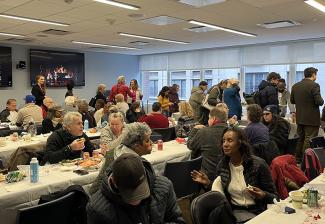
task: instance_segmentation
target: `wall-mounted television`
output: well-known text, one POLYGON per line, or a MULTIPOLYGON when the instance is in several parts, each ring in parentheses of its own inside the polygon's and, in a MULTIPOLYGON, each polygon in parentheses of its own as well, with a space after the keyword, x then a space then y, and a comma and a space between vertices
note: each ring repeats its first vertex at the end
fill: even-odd
POLYGON ((11 87, 12 85, 12 61, 11 48, 9 47, 1 47, 0 45, 0 87, 11 87))
POLYGON ((85 76, 84 55, 83 53, 54 51, 46 50, 30 49, 30 73, 31 85, 35 85, 35 77, 38 75, 43 75, 46 80, 46 87, 62 87, 66 86, 66 83, 73 79, 75 86, 85 86, 85 76))

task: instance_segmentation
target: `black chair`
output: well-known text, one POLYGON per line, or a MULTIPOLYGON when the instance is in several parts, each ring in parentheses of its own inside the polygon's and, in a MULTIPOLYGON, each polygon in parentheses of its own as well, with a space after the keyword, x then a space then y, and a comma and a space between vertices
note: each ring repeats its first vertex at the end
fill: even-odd
POLYGON ((325 148, 323 147, 316 147, 318 148, 313 148, 313 150, 317 156, 319 160, 321 165, 322 165, 323 169, 325 166, 325 148))
POLYGON ((230 205, 224 195, 219 192, 215 191, 209 191, 199 196, 192 201, 191 206, 191 216, 193 224, 209 224, 216 223, 231 224, 236 223, 236 219, 232 213, 230 205))
POLYGON ((162 137, 161 141, 162 139, 165 142, 170 141, 176 139, 176 134, 175 127, 172 127, 168 128, 164 128, 152 129, 152 133, 155 134, 160 134, 162 137))
POLYGON ((322 136, 316 136, 318 137, 314 137, 309 140, 310 146, 310 148, 312 148, 325 147, 325 138, 322 136))
POLYGON ((200 185, 192 180, 192 178, 190 174, 192 170, 199 170, 201 169, 202 157, 198 157, 198 158, 191 160, 187 161, 175 162, 167 162, 165 167, 164 176, 165 176, 172 181, 174 188, 174 190, 178 199, 192 196, 199 193, 200 189, 200 185))
POLYGON ((75 223, 74 221, 75 217, 73 217, 73 209, 77 206, 76 202, 77 200, 77 196, 75 192, 71 192, 59 198, 49 202, 31 207, 27 208, 19 209, 17 216, 16 224, 45 224, 43 223, 50 224, 71 224, 75 223))
POLYGON ((288 144, 286 149, 284 150, 284 154, 288 154, 295 155, 296 151, 297 144, 299 139, 299 136, 295 136, 297 137, 288 140, 288 144))
POLYGON ((162 140, 163 139, 162 135, 158 133, 152 132, 151 137, 150 135, 150 140, 155 143, 159 140, 162 140))
POLYGON ((42 125, 37 125, 36 127, 37 131, 37 135, 43 134, 42 133, 42 125))

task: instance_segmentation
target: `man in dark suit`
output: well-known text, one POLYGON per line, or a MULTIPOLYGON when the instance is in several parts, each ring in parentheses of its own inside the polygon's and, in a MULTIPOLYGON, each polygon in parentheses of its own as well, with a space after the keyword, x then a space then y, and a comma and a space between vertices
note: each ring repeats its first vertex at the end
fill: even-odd
POLYGON ((304 69, 304 74, 305 78, 301 81, 293 85, 290 99, 291 103, 296 105, 296 113, 297 133, 299 136, 298 144, 296 150, 296 155, 297 161, 301 161, 304 152, 309 146, 309 140, 313 137, 317 136, 318 134, 320 123, 320 113, 319 106, 323 105, 324 101, 320 93, 320 86, 316 82, 317 73, 318 69, 311 67, 304 69))

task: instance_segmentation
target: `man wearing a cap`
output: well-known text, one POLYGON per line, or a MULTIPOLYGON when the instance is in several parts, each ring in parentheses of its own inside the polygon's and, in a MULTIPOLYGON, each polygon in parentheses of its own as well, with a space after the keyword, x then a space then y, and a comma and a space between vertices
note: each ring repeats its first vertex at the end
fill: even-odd
POLYGON ((41 125, 43 118, 42 114, 42 110, 40 106, 36 105, 35 104, 35 97, 32 95, 26 95, 25 100, 26 103, 25 106, 18 111, 17 119, 16 124, 18 126, 23 126, 24 129, 26 129, 29 124, 29 122, 33 121, 37 125, 41 125))
POLYGON ((88 224, 98 224, 102 223, 119 224, 131 224, 140 223, 144 224, 157 223, 185 223, 180 210, 176 202, 176 198, 172 184, 165 176, 156 176, 153 171, 149 163, 143 163, 143 159, 137 155, 130 153, 125 153, 118 157, 114 162, 111 169, 108 173, 108 177, 102 183, 101 189, 96 192, 90 200, 87 206, 87 212, 88 224))
POLYGON ((296 159, 301 162, 304 151, 309 147, 309 140, 314 137, 318 135, 320 123, 320 113, 319 106, 323 106, 324 102, 323 98, 321 97, 319 84, 315 82, 317 77, 317 73, 318 69, 311 67, 304 69, 304 79, 297 83, 293 85, 290 100, 292 104, 295 104, 296 108, 296 113, 297 133, 299 136, 299 138, 296 150, 296 159))
POLYGON ((263 124, 268 127, 270 140, 273 140, 277 145, 281 154, 282 154, 287 147, 288 143, 288 138, 290 130, 290 126, 289 122, 280 116, 278 114, 278 107, 275 105, 268 105, 270 106, 266 106, 263 110, 263 124))

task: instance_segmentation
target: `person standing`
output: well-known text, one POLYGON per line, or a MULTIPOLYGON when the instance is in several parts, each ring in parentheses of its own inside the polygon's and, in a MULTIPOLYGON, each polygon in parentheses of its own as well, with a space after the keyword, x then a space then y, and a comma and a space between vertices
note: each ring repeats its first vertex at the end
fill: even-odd
POLYGON ((132 103, 136 102, 140 102, 142 99, 143 95, 140 88, 139 89, 138 83, 136 79, 132 79, 130 82, 130 86, 129 88, 131 92, 133 95, 132 97, 128 96, 127 101, 127 102, 129 105, 129 107, 132 103))
POLYGON ((294 105, 291 104, 290 99, 290 93, 287 89, 286 87, 286 83, 284 79, 279 79, 279 81, 277 85, 278 93, 279 104, 280 114, 281 117, 285 117, 287 113, 287 107, 288 105, 289 109, 293 122, 295 119, 295 109, 294 105))
POLYGON ((46 96, 45 85, 45 77, 42 75, 37 75, 36 78, 36 85, 34 85, 31 91, 32 95, 35 96, 36 101, 35 103, 36 105, 41 106, 43 105, 43 100, 44 100, 46 96))
POLYGON ((297 133, 299 136, 299 138, 296 150, 296 157, 297 161, 301 161, 304 152, 309 146, 309 140, 314 137, 318 135, 320 124, 320 113, 319 106, 323 106, 324 102, 323 98, 321 97, 319 84, 315 82, 317 77, 317 73, 318 69, 311 67, 309 67, 304 70, 304 76, 305 78, 301 81, 293 85, 290 100, 292 104, 295 104, 296 108, 296 113, 297 133))
POLYGON ((204 92, 206 91, 208 87, 208 83, 205 81, 201 81, 198 87, 193 87, 191 91, 191 95, 189 100, 189 104, 190 104, 193 110, 194 114, 194 120, 201 123, 203 122, 203 118, 201 106, 202 106, 202 102, 205 97, 205 96, 204 92))
POLYGON ((258 87, 260 93, 258 101, 260 102, 254 102, 258 104, 259 104, 262 109, 268 105, 279 105, 278 94, 277 88, 276 87, 280 78, 281 78, 280 74, 279 74, 275 72, 270 72, 267 77, 267 81, 263 80, 261 82, 258 87))
POLYGON ((166 116, 167 117, 169 116, 169 112, 170 108, 169 107, 174 104, 173 103, 169 101, 168 95, 169 97, 169 91, 170 91, 168 86, 164 86, 159 93, 158 97, 158 102, 160 103, 162 111, 162 114, 166 116))
POLYGON ((125 76, 122 75, 117 78, 117 84, 116 84, 112 86, 108 101, 110 102, 114 102, 115 104, 115 96, 118 94, 122 94, 124 96, 124 100, 126 101, 128 96, 132 98, 133 97, 133 93, 132 93, 127 85, 125 85, 125 76))
POLYGON ((168 97, 170 102, 174 104, 172 105, 171 105, 169 109, 170 109, 170 116, 172 113, 176 113, 179 112, 179 105, 178 105, 180 102, 178 93, 180 88, 178 84, 173 84, 170 88, 169 94, 168 97))

